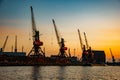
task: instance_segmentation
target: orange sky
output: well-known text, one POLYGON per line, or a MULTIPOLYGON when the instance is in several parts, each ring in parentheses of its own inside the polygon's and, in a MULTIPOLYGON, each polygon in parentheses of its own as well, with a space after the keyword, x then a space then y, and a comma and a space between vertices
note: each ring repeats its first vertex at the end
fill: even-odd
POLYGON ((31 22, 30 6, 32 5, 33 6, 35 19, 37 29, 39 30, 42 35, 40 36, 41 42, 42 40, 44 44, 43 44, 42 48, 45 47, 46 51, 46 55, 49 56, 53 54, 58 54, 59 50, 59 46, 58 46, 56 37, 52 21, 53 17, 55 19, 58 30, 63 38, 65 39, 65 45, 69 48, 71 49, 71 53, 73 56, 74 52, 74 49, 76 49, 76 56, 82 57, 81 56, 81 52, 78 34, 77 29, 79 29, 80 30, 83 41, 85 44, 84 39, 83 32, 86 32, 87 37, 89 45, 95 50, 104 50, 106 54, 107 58, 111 58, 109 48, 111 48, 113 53, 115 57, 120 59, 120 2, 111 0, 109 1, 96 1, 92 0, 94 1, 75 0, 77 1, 71 0, 72 1, 57 0, 50 2, 49 0, 31 1, 32 0, 26 1, 20 1, 16 0, 12 2, 3 0, 0 5, 0 47, 2 47, 6 36, 9 35, 9 38, 6 46, 5 51, 11 51, 11 46, 13 45, 14 47, 15 39, 15 35, 19 36, 18 37, 18 51, 21 51, 23 45, 24 47, 24 51, 28 53, 32 47, 32 39, 30 41, 29 38, 32 38, 31 22))
MULTIPOLYGON (((107 29, 104 28, 104 29, 93 31, 92 32, 91 28, 89 32, 86 32, 87 37, 89 45, 92 46, 92 49, 97 50, 104 50, 106 54, 107 58, 111 58, 111 57, 110 53, 109 48, 111 48, 113 53, 115 57, 116 58, 120 58, 120 49, 119 51, 120 45, 120 36, 119 38, 120 31, 119 24, 118 27, 114 27, 107 29)), ((15 35, 18 35, 18 51, 20 51, 22 50, 22 46, 24 46, 24 51, 28 53, 30 50, 32 46, 31 30, 26 28, 27 29, 21 28, 10 28, 4 27, 0 29, 0 38, 1 36, 0 42, 0 46, 1 48, 3 44, 6 36, 9 35, 9 38, 6 46, 5 51, 11 51, 11 47, 12 45, 14 46, 15 39, 15 35), (30 38, 31 40, 28 39, 30 38)), ((53 54, 57 54, 59 49, 59 46, 58 46, 56 37, 53 26, 54 25, 50 24, 51 30, 50 28, 46 29, 45 27, 40 30, 41 29, 39 29, 42 35, 41 36, 41 41, 45 42, 44 43, 43 47, 41 48, 45 47, 46 49, 46 55, 49 56, 53 54)), ((71 49, 71 54, 74 55, 74 49, 76 49, 76 56, 82 57, 81 56, 81 51, 80 46, 79 39, 77 31, 77 28, 72 30, 70 28, 69 30, 64 32, 64 30, 63 32, 61 28, 60 31, 63 33, 61 33, 64 38, 66 42, 65 43, 67 47, 71 49)), ((85 31, 81 31, 81 35, 84 42, 84 37, 82 32, 84 32, 85 31)), ((59 25, 56 26, 59 28, 59 25)), ((109 25, 110 24, 106 25, 109 26, 109 25)), ((113 26, 115 25, 113 24, 112 24, 113 26)), ((104 26, 103 24, 102 26, 104 26)), ((67 50, 66 52, 68 52, 67 50)), ((52 24, 52 21, 51 22, 52 24)))

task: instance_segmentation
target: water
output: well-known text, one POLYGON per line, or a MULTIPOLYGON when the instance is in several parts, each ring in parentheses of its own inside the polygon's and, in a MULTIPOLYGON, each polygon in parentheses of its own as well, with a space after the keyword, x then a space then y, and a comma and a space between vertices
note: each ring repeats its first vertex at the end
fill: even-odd
POLYGON ((12 66, 6 67, 2 66, 4 67, 0 67, 0 80, 120 80, 120 67, 118 66, 93 66, 91 67, 87 66, 89 67, 77 66, 66 66, 62 67, 58 66, 39 66, 41 67, 36 66, 32 67, 34 66, 12 66))

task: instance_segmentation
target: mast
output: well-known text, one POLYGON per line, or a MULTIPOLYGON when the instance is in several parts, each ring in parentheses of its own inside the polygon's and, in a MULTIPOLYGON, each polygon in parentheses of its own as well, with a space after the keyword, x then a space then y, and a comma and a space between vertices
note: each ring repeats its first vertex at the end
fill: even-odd
POLYGON ((13 52, 17 52, 17 36, 15 36, 15 51, 13 52))
POLYGON ((24 46, 22 46, 22 53, 24 50, 24 46))
POLYGON ((76 50, 74 47, 74 55, 75 57, 76 50))
POLYGON ((71 57, 70 48, 68 50, 69 57, 71 57))
POLYGON ((11 52, 13 52, 13 44, 11 47, 11 52))

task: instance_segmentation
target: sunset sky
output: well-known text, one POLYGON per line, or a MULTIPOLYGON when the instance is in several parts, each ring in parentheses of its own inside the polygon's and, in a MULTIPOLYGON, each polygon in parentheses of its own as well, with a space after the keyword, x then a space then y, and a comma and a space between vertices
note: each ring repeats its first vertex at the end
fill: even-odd
POLYGON ((52 19, 55 19, 56 24, 61 36, 65 39, 65 45, 69 48, 71 49, 71 53, 73 56, 74 52, 74 49, 76 49, 76 56, 81 57, 81 51, 77 29, 79 29, 81 33, 82 38, 83 42, 84 40, 83 32, 86 32, 87 37, 89 45, 91 46, 93 50, 104 50, 106 54, 107 58, 111 58, 109 48, 111 48, 113 53, 115 57, 120 59, 120 0, 0 0, 0 47, 2 47, 4 42, 7 35, 9 35, 9 38, 6 46, 5 51, 11 51, 11 46, 15 44, 15 35, 19 36, 18 37, 18 51, 21 51, 23 45, 24 47, 24 51, 28 53, 32 47, 32 36, 31 19, 30 6, 33 6, 34 11, 34 15, 37 28, 40 32, 41 36, 40 35, 40 40, 43 41, 44 45, 43 44, 42 48, 45 47, 46 51, 46 55, 49 56, 52 54, 58 54, 59 50, 59 46, 58 46, 56 37, 52 21, 52 19))

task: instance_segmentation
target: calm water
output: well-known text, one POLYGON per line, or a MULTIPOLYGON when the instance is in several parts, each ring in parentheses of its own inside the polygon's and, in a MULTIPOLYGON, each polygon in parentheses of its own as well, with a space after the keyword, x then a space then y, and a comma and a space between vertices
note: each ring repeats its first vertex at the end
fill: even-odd
POLYGON ((10 67, 0 67, 0 80, 120 80, 120 67, 118 66, 96 66, 90 67, 74 66, 67 66, 63 67, 57 66, 39 66, 41 67, 34 66, 36 67, 30 66, 12 66, 10 67))

